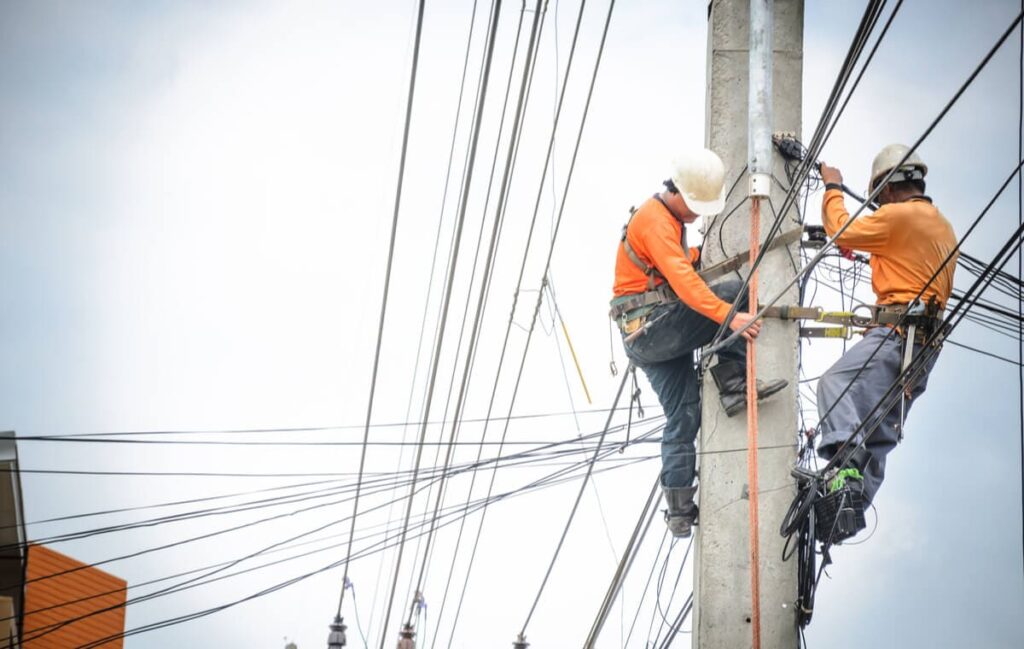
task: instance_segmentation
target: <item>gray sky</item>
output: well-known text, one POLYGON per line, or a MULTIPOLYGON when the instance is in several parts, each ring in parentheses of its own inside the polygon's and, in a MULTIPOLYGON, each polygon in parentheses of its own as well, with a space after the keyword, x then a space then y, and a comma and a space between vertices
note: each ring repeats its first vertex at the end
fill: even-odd
MULTIPOLYGON (((331 431, 201 436, 205 440, 358 441, 365 412, 394 194, 416 3, 252 2, 5 2, 0 11, 0 427, 24 435, 151 430, 224 430, 357 425, 331 431)), ((948 346, 891 462, 872 539, 838 549, 807 636, 811 647, 862 647, 866 632, 902 647, 1016 647, 1024 645, 1019 413, 1016 366, 948 346)), ((703 142, 706 26, 705 3, 619 2, 614 16, 552 263, 552 281, 596 408, 609 406, 619 379, 610 377, 606 312, 615 243, 627 209, 657 189, 676 150, 703 142)), ((442 214, 446 164, 472 2, 429 2, 374 422, 419 420, 442 273, 429 280, 441 214, 438 269, 447 259, 472 102, 467 90, 451 183, 442 214)), ((907 1, 823 153, 853 187, 865 187, 871 159, 882 145, 916 139, 1015 15, 1016 3, 907 1)), ((502 502, 489 512, 453 647, 506 646, 523 624, 578 487, 575 482, 502 502)), ((930 166, 929 193, 961 234, 1017 162, 1018 39, 1013 37, 920 150, 930 166)), ((581 644, 656 472, 657 460, 599 475, 588 494, 527 634, 537 648, 581 644)), ((551 1, 465 415, 485 415, 539 182, 560 78, 579 4, 551 1)), ((274 473, 354 472, 359 447, 136 446, 24 442, 19 447, 24 468, 112 471, 274 473)), ((323 646, 342 574, 336 569, 219 614, 127 640, 127 647, 233 646, 323 646)), ((323 478, 102 477, 23 475, 27 520, 261 489, 323 478)), ((588 6, 555 153, 554 178, 541 192, 538 239, 529 255, 494 413, 505 415, 540 279, 607 5, 588 6)), ((105 566, 133 584, 233 559, 350 515, 350 501, 105 566)), ((453 320, 461 323, 476 236, 484 216, 489 234, 495 198, 483 209, 519 4, 505 3, 452 307, 453 320)), ((863 9, 859 3, 807 3, 803 121, 809 138, 863 9)), ((513 414, 589 409, 571 366, 546 300, 513 414)), ((224 603, 344 558, 344 546, 128 608, 129 629, 224 603)), ((85 561, 100 561, 289 511, 285 506, 99 536, 54 546, 85 561)), ((393 552, 353 563, 359 616, 375 647, 393 552)), ((663 532, 657 522, 602 638, 603 647, 621 646, 663 532)), ((514 421, 510 441, 557 441, 601 429, 600 413, 514 421)), ((964 247, 983 260, 996 251, 1016 224, 1016 201, 1009 191, 964 247)), ((427 582, 426 635, 433 635, 458 525, 439 534, 427 582)), ((184 510, 194 506, 30 526, 33 539, 184 510)), ((1016 342, 967 322, 953 339, 1016 359, 1016 342)), ((445 340, 431 420, 440 419, 458 355, 454 325, 445 340)), ((412 456, 393 447, 373 447, 367 460, 370 473, 409 469, 412 456)), ((357 527, 371 534, 402 513, 385 494, 368 496, 363 507, 383 505, 357 527)), ((499 470, 496 492, 517 489, 558 466, 499 470)), ((837 344, 818 342, 803 353, 808 376, 815 376, 840 354, 837 344)), ((310 536, 325 541, 268 556, 276 558, 345 541, 349 524, 342 522, 310 536)), ((405 555, 395 609, 406 610, 410 567, 422 561, 413 541, 405 555)), ((478 73, 487 7, 479 3, 468 78, 478 73)), ((646 598, 630 646, 643 646, 653 609, 646 598)), ((411 439, 418 427, 374 429, 375 441, 411 439)), ((469 481, 453 480, 445 503, 464 502, 469 481)), ((665 604, 684 548, 678 547, 668 565, 665 604)), ((638 444, 618 459, 652 456, 657 447, 638 444)), ((454 570, 457 591, 467 563, 464 544, 454 570)), ((689 588, 689 567, 670 610, 676 610, 689 588)), ((459 446, 454 462, 471 462, 477 450, 459 446)), ((461 439, 476 442, 483 428, 466 424, 461 439)), ((452 603, 440 621, 443 640, 451 630, 452 603)), ((425 489, 414 505, 419 514, 428 504, 425 489)), ((424 466, 435 465, 434 447, 426 448, 424 466)), ((430 441, 451 431, 431 425, 430 441)), ((821 201, 809 200, 811 222, 821 201)))

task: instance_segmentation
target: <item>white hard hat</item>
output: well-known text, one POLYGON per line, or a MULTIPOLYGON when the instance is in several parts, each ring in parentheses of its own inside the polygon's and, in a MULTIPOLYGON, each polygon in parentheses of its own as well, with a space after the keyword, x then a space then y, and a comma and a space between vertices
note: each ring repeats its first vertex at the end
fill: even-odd
POLYGON ((672 181, 681 194, 690 210, 701 216, 710 216, 720 213, 724 207, 724 166, 718 155, 707 149, 697 149, 688 152, 675 159, 673 166, 672 181))
POLYGON ((872 166, 869 188, 872 192, 876 188, 876 184, 899 164, 899 169, 892 175, 889 182, 900 182, 912 180, 922 180, 927 173, 928 167, 915 152, 908 155, 909 147, 901 144, 890 144, 882 149, 875 157, 872 166), (906 155, 906 160, 900 165, 906 155))

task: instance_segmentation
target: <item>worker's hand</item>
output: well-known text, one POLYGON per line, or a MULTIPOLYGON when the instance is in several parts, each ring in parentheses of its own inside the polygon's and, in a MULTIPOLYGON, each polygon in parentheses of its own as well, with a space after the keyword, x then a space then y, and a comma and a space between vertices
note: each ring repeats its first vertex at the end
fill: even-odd
POLYGON ((842 184, 843 180, 842 174, 838 168, 831 167, 824 163, 821 163, 819 167, 822 181, 827 184, 831 183, 842 184))
POLYGON ((760 332, 762 324, 759 320, 755 320, 754 314, 747 312, 737 312, 729 325, 730 329, 734 332, 741 330, 750 323, 753 323, 740 335, 749 342, 753 342, 756 339, 760 332))

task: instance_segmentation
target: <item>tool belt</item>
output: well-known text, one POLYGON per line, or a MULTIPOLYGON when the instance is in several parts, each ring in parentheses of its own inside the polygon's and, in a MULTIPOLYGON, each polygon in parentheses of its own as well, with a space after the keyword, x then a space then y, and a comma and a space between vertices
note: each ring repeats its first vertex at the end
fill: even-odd
POLYGON ((652 290, 641 293, 624 295, 614 298, 610 301, 609 317, 617 320, 630 312, 645 307, 652 307, 678 299, 674 292, 666 282, 652 290))
POLYGON ((656 306, 678 300, 676 295, 667 282, 650 291, 616 297, 611 300, 609 315, 611 319, 615 320, 622 332, 627 335, 633 333, 643 326, 647 316, 656 306))
MULTIPOLYGON (((905 339, 912 334, 914 344, 923 344, 937 331, 942 327, 941 308, 933 301, 927 304, 915 303, 911 305, 903 304, 869 305, 874 308, 874 319, 878 321, 878 325, 869 325, 868 329, 874 326, 890 326, 895 327, 900 335, 905 339)), ((941 344, 944 335, 939 335, 933 344, 941 344)))

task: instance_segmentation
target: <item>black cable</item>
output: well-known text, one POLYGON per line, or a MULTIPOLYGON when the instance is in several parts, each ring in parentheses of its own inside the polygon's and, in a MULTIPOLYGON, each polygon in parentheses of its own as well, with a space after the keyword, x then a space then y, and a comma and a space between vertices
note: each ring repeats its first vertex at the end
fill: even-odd
POLYGON ((947 339, 943 342, 958 347, 977 353, 1018 366, 1022 364, 1019 361, 1015 360, 989 352, 961 343, 947 339))
MULTIPOLYGON (((477 234, 462 315, 457 321, 461 323, 454 351, 450 353, 452 360, 452 367, 446 394, 443 420, 449 420, 449 411, 452 406, 451 398, 457 374, 457 370, 467 332, 468 315, 482 250, 486 218, 481 218, 477 234)), ((451 420, 451 435, 447 443, 446 463, 449 461, 462 428, 461 424, 462 400, 455 405, 455 413, 451 420)), ((469 346, 466 352, 466 372, 469 372, 475 362, 476 348, 479 335, 478 329, 482 318, 482 312, 478 312, 473 325, 474 331, 469 338, 469 346)), ((459 212, 468 196, 465 192, 467 182, 471 177, 469 163, 471 149, 467 147, 462 184, 460 188, 459 212)), ((481 282, 480 301, 486 303, 487 289, 493 267, 486 262, 481 282)), ((430 541, 433 535, 428 535, 424 563, 428 564, 433 551, 430 541)), ((437 497, 439 504, 447 491, 447 483, 443 481, 438 487, 437 497)), ((482 84, 487 67, 484 60, 479 68, 478 92, 482 84)), ((481 214, 485 214, 493 179, 493 170, 488 175, 488 194, 481 214)), ((441 430, 433 464, 437 465, 440 456, 443 434, 441 430)), ((412 600, 414 609, 417 602, 411 597, 413 585, 411 573, 405 600, 412 600)), ((478 101, 474 106, 473 123, 478 120, 483 107, 478 101)), ((424 500, 424 512, 428 511, 433 489, 432 487, 424 500)), ((424 539, 419 536, 413 556, 418 556, 424 539)), ((444 338, 439 327, 434 336, 436 342, 439 346, 444 338)), ((448 276, 456 271, 454 265, 449 263, 448 276)), ((507 105, 507 96, 502 101, 503 113, 507 105)), ((493 254, 493 247, 489 249, 488 261, 493 254)), ((487 30, 490 34, 492 25, 489 21, 487 30)), ((491 20, 497 19, 492 11, 491 20)), ((520 36, 517 29, 517 41, 520 36)), ((485 43, 485 60, 487 48, 485 43)))
MULTIPOLYGON (((454 155, 470 56, 478 2, 474 0, 471 17, 459 89, 456 114, 452 130, 441 208, 439 216, 430 270, 428 274, 426 297, 424 301, 413 367, 405 419, 410 419, 419 373, 423 343, 427 330, 427 318, 434 286, 434 280, 437 263, 441 249, 440 244, 444 221, 444 209, 447 202, 449 183, 454 155)), ((467 149, 461 175, 462 183, 459 188, 458 193, 460 204, 455 207, 457 212, 461 206, 461 200, 465 183, 465 172, 469 153, 467 149)), ((478 104, 474 104, 470 124, 475 123, 480 108, 478 104)), ((449 255, 445 271, 445 278, 454 272, 449 255)), ((432 339, 437 343, 440 323, 438 317, 432 339)), ((399 454, 398 465, 403 466, 405 459, 405 448, 399 454)), ((478 93, 483 73, 483 67, 481 64, 476 90, 478 93)), ((452 239, 449 243, 449 252, 454 248, 455 228, 452 228, 452 239)), ((378 589, 380 574, 383 569, 383 558, 378 567, 378 589)), ((402 442, 406 441, 409 428, 404 428, 402 442)), ((376 603, 377 589, 375 589, 373 603, 376 603)), ((490 33, 490 23, 484 31, 490 33)), ((448 419, 446 410, 442 420, 448 419)), ((458 345, 461 349, 461 335, 458 345)), ((438 464, 436 454, 434 464, 438 464)))
MULTIPOLYGON (((515 404, 532 335, 543 299, 543 289, 545 285, 553 251, 565 205, 565 199, 570 186, 584 130, 603 53, 614 5, 614 0, 610 4, 589 87, 580 122, 580 126, 566 180, 562 200, 552 236, 545 270, 527 337, 525 343, 519 369, 512 392, 508 411, 510 415, 515 404)), ((542 178, 537 201, 527 237, 527 243, 522 262, 500 357, 494 385, 488 407, 489 414, 495 400, 498 383, 497 379, 503 366, 519 293, 525 271, 527 256, 535 227, 544 183, 542 178)), ((485 514, 481 518, 469 563, 469 567, 453 625, 452 638, 458 620, 483 527, 485 514)), ((554 138, 554 130, 545 159, 545 175, 547 170, 554 138)), ((489 491, 493 489, 496 472, 492 472, 489 491)), ((501 439, 504 440, 508 430, 507 419, 501 439)))
MULTIPOLYGON (((670 609, 679 585, 685 567, 694 543, 695 536, 691 536, 682 560, 667 604, 665 609, 670 609)), ((675 623, 669 623, 663 611, 660 610, 660 598, 659 596, 658 607, 658 611, 662 618, 663 624, 659 626, 659 630, 655 637, 655 645, 660 636, 665 624, 669 626, 668 637, 675 636, 671 631, 675 623)), ((663 647, 667 646, 670 640, 666 639, 661 646, 663 647)), ((692 590, 689 598, 692 600, 692 590)))
MULTIPOLYGON (((1016 16, 1007 29, 983 58, 966 80, 922 134, 908 149, 901 159, 877 184, 862 206, 851 215, 845 224, 832 235, 815 257, 824 256, 825 252, 835 245, 836 241, 848 227, 853 224, 868 203, 874 200, 877 195, 899 168, 931 134, 994 56, 1021 21, 1024 12, 1016 16)), ((723 339, 719 340, 711 347, 709 354, 714 352, 731 343, 746 330, 752 322, 723 339)), ((764 310, 774 305, 785 293, 792 284, 800 279, 802 273, 789 282, 777 296, 764 305, 757 315, 762 317, 764 310)), ((719 327, 719 335, 727 325, 719 327)), ((811 157, 806 157, 803 162, 808 163, 811 157)), ((785 212, 785 204, 781 209, 785 212)), ((767 248, 761 248, 763 253, 767 248)), ((733 313, 736 307, 734 303, 733 313)))
MULTIPOLYGON (((569 72, 571 71, 572 63, 577 46, 586 0, 581 4, 580 13, 573 34, 569 56, 565 71, 565 81, 562 85, 562 89, 556 107, 552 129, 552 134, 549 146, 548 154, 545 160, 545 167, 541 179, 541 183, 542 191, 547 173, 547 168, 548 164, 551 159, 551 151, 554 146, 555 132, 557 128, 561 112, 567 86, 569 72)), ((452 567, 449 572, 449 576, 445 581, 445 585, 440 607, 437 614, 437 621, 438 631, 440 628, 440 624, 449 594, 454 573, 456 560, 458 556, 458 550, 462 542, 462 538, 465 528, 463 523, 460 527, 453 554, 452 567)), ((500 224, 504 221, 496 215, 495 231, 492 238, 493 244, 489 251, 486 265, 492 268, 495 262, 494 258, 497 248, 494 244, 500 231, 500 224)), ((489 292, 489 282, 485 288, 481 286, 481 295, 480 302, 477 313, 478 322, 482 317, 483 302, 489 292)), ((534 76, 532 69, 536 68, 538 58, 536 55, 532 59, 530 68, 529 79, 526 90, 526 94, 528 95, 534 76)), ((503 196, 502 204, 500 214, 504 216, 504 207, 507 203, 509 194, 507 190, 508 184, 507 180, 503 184, 502 190, 503 196)), ((464 377, 464 382, 467 380, 470 372, 470 367, 468 365, 464 377)), ((473 479, 470 485, 470 492, 472 492, 475 482, 476 477, 474 473, 473 479)), ((436 643, 437 637, 435 633, 434 639, 431 646, 436 643)), ((481 436, 480 443, 482 448, 484 437, 481 436)), ((508 339, 508 333, 507 331, 505 345, 507 345, 508 339)), ((557 30, 556 28, 555 40, 557 45, 557 30)), ((556 87, 557 85, 557 76, 558 72, 556 67, 556 87)), ((498 374, 502 371, 500 362, 498 374)), ((526 244, 527 251, 529 247, 529 240, 526 244)), ((521 135, 522 131, 520 124, 519 134, 521 135)), ((503 346, 503 361, 504 359, 504 344, 503 346)), ((509 166, 514 165, 514 160, 509 166)), ((556 17, 557 15, 557 3, 556 5, 556 17)), ((573 414, 576 412, 573 407, 573 414)), ((507 178, 511 178, 510 174, 507 178)), ((484 429, 484 436, 486 432, 484 429)))
MULTIPOLYGON (((1024 566, 1024 295, 1018 294, 1018 317, 1019 321, 1018 334, 1018 374, 1020 445, 1021 469, 1020 467, 1022 500, 1021 507, 1021 530, 1022 566, 1024 566)), ((1018 68, 1018 160, 1024 160, 1024 23, 1021 27, 1018 68)), ((1024 176, 1018 175, 1018 227, 1024 226, 1024 176)), ((1024 277, 1024 252, 1018 250, 1018 281, 1024 277)), ((1024 0, 1021 0, 1020 9, 1024 14, 1024 0)))
MULTIPOLYGON (((339 566, 344 562, 339 560, 316 570, 278 584, 255 594, 230 603, 185 616, 126 631, 122 633, 102 639, 87 647, 100 646, 117 638, 124 637, 161 628, 218 612, 235 605, 276 591, 308 578, 339 566)), ((533 487, 549 483, 555 478, 566 473, 566 470, 561 470, 533 482, 525 487, 514 490, 511 494, 524 493, 533 487)), ((96 611, 59 623, 59 628, 86 618, 111 610, 121 608, 128 604, 123 604, 96 611)), ((56 630, 52 628, 25 639, 32 640, 56 630)), ((592 466, 593 460, 588 460, 574 465, 579 468, 592 466)), ((611 455, 617 451, 614 449, 605 451, 603 457, 611 455)), ((493 498, 499 501, 509 495, 503 494, 493 498)), ((150 594, 144 597, 152 598, 155 594, 150 594)))
MULTIPOLYGON (((279 428, 232 429, 224 430, 178 430, 122 431, 63 434, 29 435, 14 437, 18 441, 26 441, 101 437, 119 437, 161 435, 229 435, 310 432, 326 432, 349 429, 364 429, 366 424, 350 424, 331 426, 279 428)), ((446 425, 453 422, 445 420, 426 421, 422 420, 381 423, 371 423, 370 428, 399 428, 411 426, 434 425, 446 425)), ((514 420, 528 420, 568 416, 575 413, 569 411, 533 413, 510 416, 514 420)), ((577 412, 580 414, 607 414, 608 408, 593 408, 577 412)), ((461 423, 489 423, 484 416, 474 418, 462 418, 461 423)), ((353 442, 353 444, 362 444, 362 442, 353 442)), ((379 443, 372 440, 371 444, 379 443)))
MULTIPOLYGON (((524 86, 520 90, 517 113, 510 136, 507 158, 491 237, 492 249, 496 249, 496 243, 500 237, 503 226, 504 211, 507 204, 507 187, 518 159, 519 144, 523 132, 521 118, 532 88, 533 70, 537 60, 534 52, 529 52, 524 63, 524 86)), ((489 182, 483 209, 485 213, 489 204, 495 177, 502 133, 506 117, 524 15, 526 11, 525 0, 521 8, 506 86, 498 132, 489 178, 489 182)), ((439 630, 441 617, 447 598, 452 572, 449 572, 437 625, 439 630)), ((483 446, 490 443, 485 441, 486 431, 489 420, 484 419, 484 434, 479 443, 478 461, 482 455, 483 446)), ((490 278, 496 259, 490 256, 485 266, 485 278, 490 278)), ((489 298, 491 283, 488 279, 480 286, 485 302, 489 298)), ((466 519, 462 518, 460 524, 456 549, 461 541, 466 519)), ((477 473, 473 471, 469 492, 472 493, 477 473)), ((454 557, 452 570, 454 572, 454 557)))
MULTIPOLYGON (((571 183, 583 134, 590 108, 597 77, 602 59, 615 4, 615 0, 611 0, 604 26, 589 87, 580 122, 580 126, 565 183, 565 187, 556 222, 543 275, 542 288, 549 272, 556 239, 559 231, 567 196, 571 183)), ((542 591, 550 573, 552 567, 573 519, 583 493, 581 489, 552 562, 539 590, 542 591)), ((525 631, 541 593, 538 591, 538 595, 522 629, 521 635, 525 635, 525 631)), ((526 353, 529 347, 530 336, 528 333, 519 374, 521 379, 523 366, 525 365, 526 353)), ((537 308, 534 313, 534 322, 536 321, 543 292, 539 290, 537 308)), ((613 406, 617 403, 625 384, 625 375, 613 406)), ((593 466, 592 464, 583 483, 584 490, 589 479, 593 466)), ((603 434, 598 443, 598 449, 600 449, 604 439, 603 434)), ((611 417, 609 417, 606 428, 610 425, 611 417)), ((531 222, 531 233, 533 229, 533 222, 531 222)), ((597 458, 598 450, 593 457, 597 458)), ((529 330, 533 331, 533 323, 529 330)), ((515 384, 519 385, 519 377, 515 384)), ((494 476, 492 473, 492 486, 494 476)))
POLYGON ((903 0, 898 0, 894 8, 879 35, 844 100, 835 115, 831 125, 825 134, 823 139, 823 143, 829 139, 833 131, 859 84, 863 76, 874 57, 881 43, 885 37, 896 15, 899 11, 903 3, 903 0))
MULTIPOLYGON (((494 0, 492 8, 492 23, 487 45, 483 79, 480 88, 477 103, 480 108, 471 138, 469 159, 467 163, 465 185, 456 228, 455 246, 452 253, 452 268, 456 268, 462 231, 468 206, 468 196, 471 184, 480 132, 483 120, 483 108, 486 104, 486 99, 501 7, 501 0, 494 0)), ((424 418, 428 420, 433 398, 433 390, 440 362, 441 344, 447 321, 454 281, 454 271, 449 277, 443 300, 437 345, 432 363, 424 418)), ((387 626, 389 622, 405 545, 404 540, 405 532, 403 526, 403 540, 399 545, 395 566, 393 583, 382 623, 380 648, 383 649, 386 641, 387 626)), ((418 470, 422 455, 423 447, 417 449, 415 465, 418 470)), ((406 513, 406 522, 411 515, 413 501, 410 497, 406 513)), ((420 442, 425 438, 427 427, 421 429, 420 442)), ((531 50, 536 34, 536 27, 531 36, 531 50)), ((416 480, 414 471, 413 487, 416 480)))
MULTIPOLYGON (((425 0, 419 0, 413 55, 410 77, 398 178, 396 185, 396 194, 385 274, 383 294, 371 379, 364 436, 364 443, 369 437, 369 425, 371 421, 379 364, 390 285, 405 169, 415 92, 415 87, 420 50, 425 0)), ((367 446, 364 445, 361 453, 360 464, 360 474, 364 471, 367 446)), ((353 525, 358 511, 359 489, 358 484, 354 506, 353 525)), ((344 588, 339 598, 338 612, 340 616, 344 595, 344 588)), ((345 579, 349 573, 346 560, 345 579)))
POLYGON ((738 332, 734 332, 723 341, 721 336, 728 330, 751 278, 770 248, 771 243, 781 230, 785 217, 796 198, 798 187, 809 172, 813 161, 823 146, 827 138, 824 131, 836 108, 837 103, 868 38, 876 23, 885 4, 885 0, 872 0, 868 4, 826 104, 811 140, 808 155, 802 159, 791 181, 791 187, 783 201, 778 214, 770 227, 757 255, 751 264, 747 275, 742 281, 737 300, 733 303, 726 317, 720 325, 712 341, 712 348, 704 357, 710 361, 711 354, 736 339, 746 328, 738 332))
MULTIPOLYGON (((523 118, 532 90, 538 50, 545 23, 546 3, 539 16, 539 23, 534 22, 535 31, 531 30, 531 46, 527 51, 523 67, 523 82, 518 95, 516 116, 510 134, 508 152, 495 214, 488 257, 486 261, 480 291, 485 309, 489 298, 492 285, 491 278, 496 262, 497 245, 502 235, 509 196, 508 187, 517 164, 523 130, 523 118)), ((505 97, 502 102, 502 116, 493 156, 484 208, 485 213, 490 201, 497 165, 501 131, 506 115, 515 65, 515 54, 518 50, 522 23, 526 10, 525 0, 521 7, 519 22, 516 32, 516 39, 506 85, 505 97)), ((474 350, 469 361, 470 373, 475 365, 476 355, 474 350)), ((477 473, 474 467, 470 489, 471 494, 477 473)), ((483 221, 478 236, 478 252, 483 233, 483 221)), ((460 523, 460 537, 465 524, 465 517, 460 523)), ((484 431, 485 436, 489 421, 485 422, 484 431)), ((478 460, 482 452, 482 444, 478 453, 478 460)))
MULTIPOLYGON (((668 561, 679 539, 672 537, 669 544, 669 548, 663 561, 659 573, 655 588, 655 599, 651 614, 651 618, 648 629, 647 638, 644 643, 644 647, 653 646, 656 640, 652 640, 653 629, 655 621, 660 614, 664 624, 664 615, 661 610, 661 595, 668 566, 668 561)), ((661 628, 659 625, 659 633, 661 628)))
MULTIPOLYGON (((148 548, 132 554, 118 556, 68 570, 64 572, 49 575, 40 579, 48 578, 74 572, 85 568, 98 566, 156 551, 173 547, 250 527, 286 516, 291 516, 302 512, 320 508, 347 501, 347 498, 342 500, 315 506, 301 510, 294 510, 282 515, 277 515, 266 518, 248 522, 243 525, 219 530, 198 536, 180 540, 170 544, 148 548)), ((578 438, 569 440, 563 443, 570 445, 565 449, 557 453, 565 455, 572 455, 585 453, 585 449, 579 449, 574 446, 579 442, 578 438)), ((502 460, 508 460, 528 458, 534 453, 526 452, 495 459, 502 460)), ((73 538, 82 538, 98 533, 104 533, 105 529, 74 533, 73 538)), ((378 487, 373 493, 380 493, 391 488, 390 484, 377 485, 372 481, 365 484, 378 487)), ((61 537, 55 537, 48 539, 43 539, 40 541, 50 543, 66 540, 61 537)), ((460 468, 459 472, 465 472, 475 467, 471 465, 460 468)), ((599 435, 603 433, 595 433, 587 436, 599 435)), ((487 460, 488 465, 493 460, 487 460)), ((303 500, 310 500, 310 497, 303 500)), ((377 507, 373 510, 381 508, 377 507)))
MULTIPOLYGON (((234 576, 247 573, 261 568, 279 564, 288 561, 341 547, 346 544, 339 543, 333 545, 272 562, 223 576, 208 580, 202 584, 193 584, 179 590, 184 590, 234 576)), ((218 568, 226 566, 231 562, 223 562, 143 582, 132 583, 132 588, 137 588, 185 576, 213 568, 218 568)), ((127 588, 122 588, 96 594, 71 601, 66 601, 50 606, 32 610, 25 614, 33 614, 90 600, 107 595, 123 592, 127 588)), ((327 540, 339 535, 325 537, 298 543, 289 543, 286 547, 282 547, 262 553, 268 554, 327 540)), ((559 471, 549 475, 545 480, 554 479, 575 467, 582 467, 586 461, 581 461, 571 465, 569 469, 559 471)), ((520 494, 519 490, 500 494, 494 498, 498 500, 520 494)), ((623 462, 623 465, 654 459, 658 456, 651 456, 623 462)), ((535 482, 530 485, 531 490, 535 485, 546 485, 553 486, 562 482, 535 482)), ((388 526, 389 529, 384 532, 385 538, 390 534, 390 521, 374 527, 388 526)), ((474 507, 479 505, 483 501, 479 500, 469 504, 474 507)), ((450 507, 450 511, 455 511, 463 506, 459 505, 450 507)), ((423 527, 426 523, 426 518, 416 526, 423 527)), ((620 467, 612 467, 608 469, 601 469, 602 472, 615 469, 620 467)), ((379 534, 379 533, 365 537, 370 538, 379 534)), ((308 536, 312 531, 300 536, 308 536)), ((15 618, 0 618, 4 620, 15 618)), ((601 459, 607 461, 606 456, 601 459)))
MULTIPOLYGON (((299 483, 213 496, 157 503, 153 504, 88 512, 41 519, 24 523, 25 528, 45 524, 106 515, 192 504, 271 492, 310 486, 322 485, 339 482, 335 480, 318 481, 299 483)), ((9 525, 0 525, 0 530, 18 528, 20 524, 11 524, 9 525)))
POLYGON ((644 601, 657 568, 662 549, 669 537, 669 531, 666 527, 663 537, 655 556, 644 588, 641 594, 639 603, 623 646, 628 647, 644 601))
MULTIPOLYGON (((536 209, 538 209, 549 162, 550 162, 556 134, 568 86, 568 82, 576 52, 576 48, 587 0, 583 0, 580 5, 563 84, 552 126, 552 132, 541 178, 541 189, 538 193, 536 209)), ((485 293, 481 291, 477 306, 471 338, 471 349, 468 353, 458 396, 456 401, 455 418, 457 420, 464 404, 470 376, 472 351, 475 347, 475 342, 478 337, 483 314, 485 293)), ((430 549, 433 536, 432 532, 427 535, 425 555, 417 582, 417 591, 422 591, 428 562, 426 556, 430 549)), ((488 253, 488 262, 493 258, 496 247, 493 242, 488 253)), ((441 506, 441 491, 439 490, 438 498, 435 504, 435 513, 441 506)), ((453 447, 449 446, 445 462, 446 466, 450 461, 453 447)), ((455 441, 456 425, 452 425, 451 441, 455 441)), ((411 623, 412 610, 410 610, 409 622, 411 623)))
POLYGON ((583 649, 592 649, 598 638, 609 613, 622 588, 624 582, 632 566, 633 561, 642 546, 657 511, 657 505, 661 500, 660 475, 655 480, 650 493, 638 518, 632 534, 622 554, 611 582, 586 639, 583 649))
MULTIPOLYGON (((592 462, 589 467, 581 488, 570 511, 569 517, 560 538, 539 589, 520 632, 520 637, 525 637, 527 628, 555 564, 582 499, 585 488, 593 469, 593 463, 599 455, 601 448, 602 436, 592 462)), ((617 403, 626 384, 629 373, 625 372, 614 401, 617 403)), ((611 421, 610 417, 605 427, 610 426, 611 421)))
POLYGON ((669 630, 664 640, 658 649, 668 649, 675 638, 692 609, 693 601, 693 592, 691 591, 687 599, 669 630))

